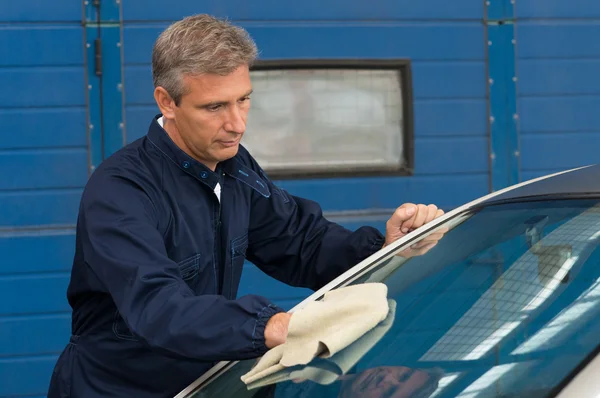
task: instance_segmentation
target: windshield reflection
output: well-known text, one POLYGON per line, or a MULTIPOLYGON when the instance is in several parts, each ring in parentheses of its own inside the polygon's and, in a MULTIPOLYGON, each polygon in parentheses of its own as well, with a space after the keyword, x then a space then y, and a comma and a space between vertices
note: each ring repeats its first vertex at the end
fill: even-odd
POLYGON ((380 333, 360 352, 354 344, 348 347, 356 355, 348 355, 346 362, 333 357, 326 360, 318 358, 301 369, 286 369, 286 378, 250 390, 238 377, 250 369, 255 361, 243 361, 208 386, 200 396, 281 397, 509 397, 550 397, 553 391, 600 342, 600 249, 600 205, 597 200, 566 200, 498 205, 484 208, 455 217, 429 234, 444 232, 437 245, 421 255, 406 255, 407 246, 400 247, 372 267, 356 274, 348 283, 384 282, 388 288, 388 298, 394 302, 394 311, 378 328, 380 333))

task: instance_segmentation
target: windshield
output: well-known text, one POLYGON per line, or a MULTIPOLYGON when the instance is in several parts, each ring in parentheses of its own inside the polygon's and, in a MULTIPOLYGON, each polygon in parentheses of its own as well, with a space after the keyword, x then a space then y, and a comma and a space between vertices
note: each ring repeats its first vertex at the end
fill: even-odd
POLYGON ((240 362, 189 397, 462 397, 543 397, 553 395, 553 391, 596 347, 600 340, 600 253, 597 249, 600 236, 600 203, 596 200, 565 200, 494 205, 456 216, 445 225, 449 230, 437 246, 424 255, 407 258, 398 255, 403 247, 357 277, 350 283, 383 282, 388 286, 388 297, 394 304, 387 319, 366 337, 330 359, 318 358, 304 367, 283 370, 278 376, 250 388, 239 379, 251 369, 257 360, 240 362))

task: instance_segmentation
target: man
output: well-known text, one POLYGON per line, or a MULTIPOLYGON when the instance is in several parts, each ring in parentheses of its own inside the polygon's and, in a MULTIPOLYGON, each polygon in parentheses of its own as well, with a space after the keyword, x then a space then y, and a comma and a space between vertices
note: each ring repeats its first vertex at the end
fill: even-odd
MULTIPOLYGON (((354 233, 324 219, 317 203, 290 195, 275 186, 248 152, 239 144, 245 130, 252 88, 248 69, 257 55, 256 47, 246 32, 223 21, 200 14, 171 25, 157 40, 153 50, 152 63, 156 102, 161 113, 152 120, 147 135, 107 158, 90 178, 82 196, 77 226, 76 249, 68 293, 69 302, 73 309, 71 339, 55 366, 48 397, 168 397, 176 394, 220 360, 238 360, 257 357, 285 341, 290 315, 263 297, 254 295, 236 298, 243 265, 246 258, 273 277, 290 285, 317 289, 385 245, 443 213, 434 206, 406 205, 398 209, 389 221, 385 238, 375 228, 363 227, 354 233)), ((435 243, 435 239, 415 251, 425 251, 435 243)))

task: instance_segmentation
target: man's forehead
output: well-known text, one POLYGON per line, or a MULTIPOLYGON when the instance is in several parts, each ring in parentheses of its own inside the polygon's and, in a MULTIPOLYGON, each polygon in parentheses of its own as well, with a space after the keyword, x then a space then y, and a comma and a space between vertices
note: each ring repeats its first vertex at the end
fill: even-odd
POLYGON ((211 101, 222 101, 228 99, 241 97, 248 94, 252 90, 252 86, 249 73, 246 69, 241 71, 237 70, 229 75, 207 74, 199 75, 188 75, 184 76, 184 82, 188 95, 193 97, 211 101))

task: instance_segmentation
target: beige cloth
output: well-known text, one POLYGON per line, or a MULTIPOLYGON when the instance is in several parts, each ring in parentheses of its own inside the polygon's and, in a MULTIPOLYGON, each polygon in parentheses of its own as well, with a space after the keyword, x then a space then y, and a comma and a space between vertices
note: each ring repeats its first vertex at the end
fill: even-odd
POLYGON ((256 366, 241 378, 244 383, 249 384, 287 368, 297 365, 306 365, 316 357, 329 358, 344 349, 374 328, 388 316, 389 308, 387 297, 387 285, 380 283, 367 283, 358 285, 344 287, 326 293, 322 300, 309 303, 292 315, 288 329, 288 335, 285 343, 270 350, 259 360, 256 366))
POLYGON ((376 345, 389 330, 393 324, 395 318, 396 302, 390 298, 388 301, 389 311, 386 319, 349 346, 334 355, 328 359, 322 359, 314 360, 306 366, 297 366, 283 369, 271 375, 262 378, 248 384, 248 390, 259 388, 268 385, 296 379, 305 380, 309 380, 322 385, 327 385, 333 383, 341 376, 345 374, 365 355, 376 345))

